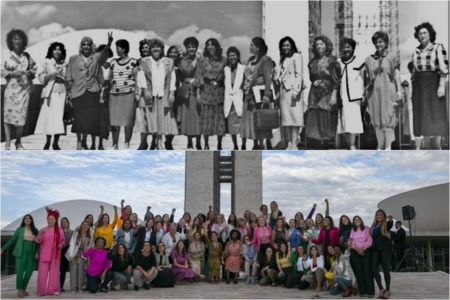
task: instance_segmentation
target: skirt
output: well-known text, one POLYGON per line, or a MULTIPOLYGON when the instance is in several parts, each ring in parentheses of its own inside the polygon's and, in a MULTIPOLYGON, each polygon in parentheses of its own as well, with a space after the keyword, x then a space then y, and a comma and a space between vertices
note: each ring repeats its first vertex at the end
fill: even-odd
POLYGON ((156 120, 153 115, 152 112, 152 107, 148 106, 141 106, 136 108, 136 115, 134 128, 135 127, 139 133, 147 133, 149 134, 158 132, 157 131, 157 125, 156 120))
POLYGON ((151 111, 152 117, 156 122, 156 130, 154 133, 161 135, 178 135, 178 129, 175 117, 175 114, 172 107, 168 107, 164 105, 162 98, 154 98, 154 103, 153 108, 151 111))
POLYGON ((72 127, 72 132, 77 133, 90 134, 96 136, 99 134, 99 115, 100 109, 99 94, 97 93, 86 92, 86 93, 72 100, 73 106, 73 115, 74 121, 72 127))
POLYGON ((331 110, 326 110, 319 108, 309 108, 305 114, 306 122, 306 136, 312 138, 319 140, 327 140, 334 139, 336 134, 337 126, 337 111, 331 110))
MULTIPOLYGON (((192 94, 187 101, 179 101, 179 118, 180 122, 181 134, 191 136, 200 135, 199 108, 197 102, 197 98, 192 94)), ((179 94, 182 94, 181 90, 179 94)))
POLYGON ((224 87, 213 87, 209 85, 205 85, 202 92, 201 96, 202 102, 200 112, 200 134, 205 135, 217 135, 221 136, 225 135, 226 131, 226 125, 224 113, 224 108, 223 104, 224 96, 224 87))
POLYGON ((63 120, 66 92, 53 92, 50 96, 50 101, 49 105, 47 99, 44 99, 41 107, 34 134, 44 134, 49 135, 64 134, 65 132, 64 124, 63 120))
POLYGON ((257 108, 257 104, 254 103, 254 98, 252 92, 244 96, 243 112, 241 120, 240 129, 240 134, 242 138, 251 139, 271 139, 273 136, 271 130, 256 130, 254 126, 254 114, 257 108))
POLYGON ((111 126, 120 126, 131 127, 135 124, 136 107, 133 93, 129 93, 127 94, 110 94, 109 99, 109 108, 110 122, 111 126))
POLYGON ((225 270, 231 272, 235 273, 239 273, 240 272, 241 262, 242 264, 241 257, 239 256, 230 256, 226 259, 225 266, 225 270))
POLYGON ((281 119, 281 126, 293 126, 304 127, 304 113, 303 104, 300 96, 297 101, 292 101, 292 95, 293 91, 292 89, 288 91, 282 87, 280 91, 280 97, 281 119))
POLYGON ((231 110, 228 116, 227 121, 227 133, 232 135, 236 135, 240 133, 240 129, 241 117, 238 116, 234 107, 234 105, 232 105, 231 110))
POLYGON ((338 112, 338 118, 337 133, 340 134, 347 133, 356 134, 360 134, 364 132, 363 127, 360 101, 356 101, 350 102, 345 95, 342 99, 342 108, 338 112))
POLYGON ((437 91, 439 84, 439 77, 436 72, 416 72, 414 80, 412 84, 412 98, 413 114, 414 136, 447 136, 449 124, 448 114, 445 98, 437 98, 437 91))

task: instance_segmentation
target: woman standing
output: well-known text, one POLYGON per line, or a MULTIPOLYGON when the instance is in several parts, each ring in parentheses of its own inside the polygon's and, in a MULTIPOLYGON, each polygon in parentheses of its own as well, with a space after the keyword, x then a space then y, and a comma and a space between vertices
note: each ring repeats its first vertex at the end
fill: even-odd
POLYGON ((222 151, 222 139, 226 130, 225 126, 224 107, 224 69, 227 61, 222 55, 222 49, 217 39, 211 38, 206 41, 203 56, 198 62, 198 66, 196 70, 196 84, 200 90, 199 100, 200 104, 200 132, 204 139, 204 150, 209 150, 209 136, 213 135, 217 135, 218 141, 217 149, 222 151))
POLYGON ((48 226, 41 230, 39 232, 36 238, 36 243, 40 245, 37 287, 37 296, 54 295, 58 295, 60 292, 60 275, 59 275, 61 256, 61 248, 65 245, 64 232, 58 225, 59 211, 47 208, 47 220, 48 226))
POLYGON ((272 231, 271 227, 267 225, 266 220, 266 219, 262 216, 258 218, 258 225, 253 231, 253 237, 252 242, 255 246, 258 253, 258 258, 260 258, 264 255, 266 248, 271 247, 272 245, 271 237, 272 231))
POLYGON ((43 100, 40 111, 35 130, 35 134, 46 134, 46 142, 44 146, 44 150, 49 150, 52 136, 54 134, 54 138, 52 146, 54 150, 61 150, 58 144, 60 135, 65 133, 65 129, 63 119, 65 102, 66 100, 65 76, 67 64, 65 61, 66 57, 66 50, 64 44, 58 42, 54 42, 49 46, 46 58, 38 75, 39 80, 44 86, 42 91, 41 98, 43 100))
POLYGON ((115 236, 115 240, 116 240, 118 244, 122 244, 126 248, 126 252, 131 255, 134 253, 136 245, 136 238, 137 232, 134 231, 131 227, 131 221, 127 218, 123 223, 123 224, 122 228, 117 231, 115 236))
POLYGON ((100 212, 96 226, 95 233, 95 237, 94 235, 95 240, 99 237, 103 237, 105 240, 105 244, 104 246, 106 250, 110 250, 113 240, 113 232, 117 222, 118 218, 117 210, 117 206, 114 206, 114 218, 112 223, 110 225, 110 218, 108 214, 107 213, 103 213, 104 209, 103 205, 100 205, 101 212, 100 212))
POLYGON ((189 253, 189 260, 192 270, 196 276, 195 278, 196 282, 202 274, 204 268, 205 256, 205 244, 200 240, 201 236, 199 232, 195 232, 193 238, 194 238, 189 244, 188 255, 189 253))
MULTIPOLYGON (((271 89, 273 70, 273 65, 272 60, 267 54, 268 48, 264 40, 259 37, 254 37, 250 45, 250 53, 252 54, 244 70, 244 81, 243 85, 244 95, 244 99, 243 112, 240 131, 241 137, 247 139, 253 139, 254 143, 253 150, 264 149, 263 140, 272 138, 272 134, 271 130, 256 130, 254 124, 254 115, 255 111, 265 105, 269 105, 273 95, 271 89), (256 103, 252 88, 258 85, 264 87, 264 95, 262 98, 262 103, 256 103)), ((268 144, 266 148, 270 148, 270 144, 268 144)))
POLYGON ((220 270, 223 263, 223 257, 222 259, 223 249, 222 244, 218 241, 217 232, 212 231, 208 240, 207 254, 208 260, 207 258, 208 266, 208 278, 211 283, 219 283, 220 270))
POLYGON ((383 210, 379 209, 375 215, 374 221, 370 229, 370 233, 373 239, 371 258, 371 266, 372 272, 380 292, 380 296, 384 299, 390 298, 390 283, 391 279, 390 274, 390 266, 392 251, 392 243, 390 239, 390 231, 393 225, 392 216, 387 216, 383 210), (384 290, 378 269, 380 262, 383 270, 386 287, 384 290))
POLYGON ((342 215, 339 220, 339 244, 343 247, 341 248, 346 249, 348 246, 348 242, 351 232, 353 226, 348 216, 346 215, 342 215))
MULTIPOLYGON (((237 134, 239 134, 243 105, 243 95, 244 95, 242 87, 244 76, 244 70, 245 66, 241 64, 239 50, 235 47, 230 47, 227 51, 227 65, 224 70, 225 76, 225 88, 224 109, 225 117, 227 121, 227 131, 231 135, 234 147, 234 150, 239 150, 237 139, 237 134)), ((246 150, 246 139, 242 137, 242 143, 241 150, 246 150)))
POLYGON ((199 42, 195 37, 189 37, 184 40, 183 44, 186 49, 186 53, 181 59, 179 64, 180 86, 178 93, 178 101, 180 105, 180 113, 181 133, 187 136, 188 140, 187 149, 193 149, 193 137, 196 137, 196 149, 201 151, 200 133, 199 106, 197 98, 198 90, 194 83, 198 60, 197 53, 199 42))
POLYGON ((223 254, 225 259, 226 283, 229 284, 230 282, 230 272, 233 276, 233 284, 237 284, 238 277, 240 269, 242 262, 242 243, 240 233, 238 229, 233 229, 230 234, 230 241, 227 243, 223 254))
POLYGON ((441 149, 441 145, 440 141, 442 136, 448 136, 448 110, 445 99, 445 84, 449 69, 448 55, 446 50, 443 45, 435 42, 436 38, 436 32, 430 23, 426 22, 415 27, 414 37, 418 40, 420 44, 415 50, 412 58, 414 67, 412 85, 413 95, 412 93, 414 134, 416 136, 424 136, 428 139, 432 139, 431 149, 441 149))
POLYGON ((70 285, 72 293, 82 293, 82 287, 85 280, 86 259, 81 255, 84 251, 84 244, 86 243, 88 248, 92 247, 93 241, 93 235, 90 230, 89 224, 87 221, 83 221, 79 227, 78 226, 70 241, 68 249, 65 256, 69 262, 70 270, 70 285))
MULTIPOLYGON (((94 137, 99 135, 99 122, 98 120, 100 109, 99 95, 101 88, 99 84, 99 79, 101 68, 108 58, 110 46, 113 40, 112 33, 108 33, 108 42, 106 47, 99 53, 95 53, 93 41, 90 37, 84 37, 81 42, 80 47, 80 54, 70 57, 65 76, 68 88, 67 92, 73 104, 73 112, 74 122, 72 126, 72 132, 77 134, 77 150, 88 149, 86 142, 88 133, 94 137)), ((93 144, 91 149, 95 149, 95 143, 93 138, 93 144)))
POLYGON ((69 262, 65 256, 65 255, 68 250, 69 244, 71 240, 73 234, 73 230, 70 229, 70 223, 67 217, 62 217, 60 223, 62 231, 63 229, 65 242, 61 250, 61 254, 60 275, 60 287, 62 292, 64 292, 64 286, 66 275, 66 273, 69 269, 69 262))
POLYGON ((295 42, 291 37, 287 36, 280 40, 279 44, 280 58, 280 69, 277 77, 280 87, 281 124, 284 129, 284 137, 288 142, 288 150, 297 150, 297 140, 300 130, 304 125, 303 115, 304 115, 302 99, 303 79, 303 61, 301 53, 297 49, 295 42))
MULTIPOLYGON (((175 93, 175 101, 172 108, 173 113, 177 123, 177 128, 179 129, 180 117, 179 119, 180 108, 178 100, 178 89, 180 85, 179 72, 179 64, 181 57, 179 49, 177 46, 171 45, 167 51, 167 57, 173 60, 174 66, 176 88, 175 93)), ((166 150, 174 150, 172 143, 175 135, 166 135, 165 140, 164 146, 166 150)))
POLYGON ((269 223, 272 228, 274 228, 279 218, 283 216, 282 212, 279 209, 278 205, 276 201, 272 201, 270 204, 271 213, 270 214, 270 221, 269 223))
POLYGON ((1 75, 6 81, 6 86, 4 94, 3 115, 6 142, 5 145, 5 150, 10 150, 11 136, 15 130, 16 144, 16 150, 25 150, 21 143, 21 138, 23 134, 23 127, 26 123, 27 115, 32 83, 34 77, 36 72, 36 66, 34 61, 25 50, 28 43, 28 39, 25 33, 19 29, 13 29, 8 32, 6 41, 9 52, 2 56, 1 69, 1 75))
POLYGON ((351 150, 355 150, 355 138, 357 134, 363 134, 363 126, 361 114, 361 101, 363 98, 364 85, 360 70, 362 63, 360 59, 355 55, 356 41, 349 38, 344 38, 341 42, 340 47, 343 55, 339 60, 340 67, 342 71, 340 79, 340 85, 339 94, 342 106, 339 107, 338 116, 337 134, 343 134, 345 137, 347 147, 351 150))
POLYGON ((362 220, 359 216, 354 216, 353 221, 353 227, 350 236, 348 245, 351 251, 350 262, 355 274, 358 285, 359 291, 361 297, 374 295, 374 284, 371 267, 371 252, 372 238, 370 235, 369 229, 364 224, 362 220))
POLYGON ((341 72, 339 64, 336 57, 332 56, 333 46, 329 38, 325 36, 319 36, 314 39, 313 48, 314 57, 308 64, 310 79, 312 83, 308 98, 308 109, 306 112, 306 136, 321 141, 322 145, 325 140, 334 140, 336 135, 337 121, 337 94, 339 83, 339 79, 341 72))
POLYGON ((36 258, 36 252, 35 239, 38 234, 38 231, 34 225, 34 221, 31 215, 28 214, 23 217, 21 225, 15 232, 13 236, 2 248, 0 252, 0 255, 14 245, 14 249, 13 254, 15 258, 16 270, 16 281, 17 297, 22 298, 30 295, 26 290, 30 279, 35 268, 36 258))
POLYGON ((395 109, 397 102, 403 98, 400 79, 400 61, 396 54, 388 51, 389 39, 388 34, 382 31, 378 31, 372 37, 372 41, 377 51, 365 60, 365 71, 367 79, 365 90, 365 98, 367 98, 370 118, 372 124, 375 129, 378 144, 377 149, 384 150, 390 150, 392 142, 396 139, 394 131, 397 124, 397 119, 395 109))
POLYGON ((195 276, 194 271, 190 268, 185 250, 184 241, 179 240, 171 253, 171 257, 173 261, 172 270, 175 277, 176 282, 178 285, 181 281, 188 280, 192 283, 195 276))
POLYGON ((275 246, 276 249, 278 249, 280 243, 287 242, 289 238, 288 233, 288 231, 285 226, 284 221, 282 217, 279 217, 274 228, 272 232, 271 238, 272 242, 275 246))
POLYGON ((330 216, 326 216, 324 219, 323 223, 323 227, 320 231, 319 236, 315 239, 311 240, 312 243, 317 244, 322 246, 323 254, 325 257, 327 253, 328 246, 332 246, 333 247, 337 245, 339 245, 339 230, 336 226, 335 228, 333 220, 330 216))
POLYGON ((112 280, 112 273, 107 272, 110 268, 110 262, 107 257, 108 253, 104 248, 106 241, 103 237, 97 237, 94 243, 94 247, 88 249, 88 243, 86 239, 84 240, 83 249, 83 256, 88 260, 88 264, 86 270, 87 288, 90 293, 96 293, 100 289, 101 292, 107 292, 107 287, 108 283, 112 280))
POLYGON ((110 123, 112 131, 113 141, 113 147, 115 150, 119 150, 118 143, 120 131, 120 127, 124 125, 125 137, 125 148, 129 149, 130 145, 129 145, 131 138, 135 121, 135 113, 136 113, 134 96, 135 92, 135 81, 137 70, 137 60, 128 56, 130 46, 127 40, 122 39, 116 41, 116 51, 119 57, 111 61, 109 80, 111 85, 109 100, 110 123))

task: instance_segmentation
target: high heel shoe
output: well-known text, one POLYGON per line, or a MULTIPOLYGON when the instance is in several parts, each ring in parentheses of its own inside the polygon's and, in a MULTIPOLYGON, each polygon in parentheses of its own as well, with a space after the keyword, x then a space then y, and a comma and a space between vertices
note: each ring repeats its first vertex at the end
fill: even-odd
POLYGON ((21 143, 16 143, 15 146, 16 146, 16 150, 25 150, 25 149, 21 143))
POLYGON ((88 150, 88 147, 86 142, 81 142, 81 146, 83 150, 88 150))
POLYGON ((46 142, 44 146, 43 150, 49 150, 50 148, 50 142, 46 142))
POLYGON ((52 146, 53 150, 61 150, 61 149, 57 143, 55 144, 54 142, 52 146))
POLYGON ((201 144, 196 144, 196 150, 202 150, 201 144))

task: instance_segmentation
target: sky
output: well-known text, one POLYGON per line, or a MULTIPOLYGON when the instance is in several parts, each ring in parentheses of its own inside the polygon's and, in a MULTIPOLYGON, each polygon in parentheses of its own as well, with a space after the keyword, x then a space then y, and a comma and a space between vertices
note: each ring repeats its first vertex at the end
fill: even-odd
POLYGON ((236 2, 222 1, 1 1, 2 8, 1 33, 2 45, 4 45, 7 32, 12 28, 21 28, 28 34, 31 46, 35 43, 52 37, 74 31, 89 29, 118 29, 137 32, 149 38, 158 37, 162 39, 168 44, 176 44, 181 45, 184 38, 195 34, 202 44, 210 37, 215 37, 225 44, 229 45, 234 44, 247 53, 251 38, 262 34, 261 16, 262 10, 262 5, 260 1, 240 1, 236 2))
MULTIPOLYGON (((142 217, 147 206, 151 205, 156 214, 170 213, 171 208, 177 207, 176 218, 181 217, 184 205, 185 151, 163 152, 118 151, 112 152, 58 152, 26 151, 24 152, 3 152, 1 160, 1 228, 32 210, 57 202, 74 199, 87 199, 104 201, 119 206, 122 198, 142 217)), ((358 212, 364 219, 371 220, 379 202, 391 196, 415 189, 449 181, 449 157, 446 151, 383 152, 375 151, 303 151, 293 152, 272 151, 263 153, 263 202, 267 204, 274 200, 278 202, 281 209, 286 217, 291 219, 298 210, 306 215, 314 203, 318 204, 317 212, 324 212, 324 199, 328 198, 330 202, 331 214, 336 219, 342 214, 352 215, 358 212)), ((222 202, 221 211, 227 215, 230 210, 230 184, 222 187, 221 196, 222 202)))

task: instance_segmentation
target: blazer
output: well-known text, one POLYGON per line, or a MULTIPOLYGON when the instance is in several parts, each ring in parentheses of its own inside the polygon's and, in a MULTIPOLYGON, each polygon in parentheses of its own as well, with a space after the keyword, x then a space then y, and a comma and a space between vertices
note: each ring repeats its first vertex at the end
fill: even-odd
POLYGON ((321 268, 324 269, 324 257, 321 255, 317 257, 317 262, 316 267, 313 267, 313 259, 310 257, 308 257, 306 261, 303 261, 303 267, 305 270, 308 269, 312 272, 316 271, 317 268, 321 268))
POLYGON ((163 254, 163 255, 156 253, 154 253, 156 261, 156 266, 170 267, 170 265, 169 258, 167 254, 163 254), (162 256, 162 260, 161 258, 162 256))
POLYGON ((238 116, 242 116, 243 108, 243 101, 244 93, 242 87, 244 76, 244 72, 245 66, 239 63, 238 63, 236 71, 236 75, 232 84, 231 79, 231 68, 227 65, 224 70, 225 74, 225 88, 224 107, 224 111, 225 117, 226 119, 229 115, 233 104, 238 116))
POLYGON ((339 245, 339 230, 337 227, 333 227, 330 231, 330 239, 329 237, 330 244, 328 245, 325 244, 326 236, 326 228, 322 228, 319 234, 318 238, 311 241, 312 243, 322 245, 323 249, 323 251, 326 251, 326 247, 330 245, 333 246, 339 245))
MULTIPOLYGON (((127 249, 127 252, 131 254, 132 252, 133 254, 136 246, 136 242, 135 231, 132 229, 130 229, 130 245, 127 249)), ((126 232, 121 227, 116 233, 115 240, 116 240, 118 244, 122 244, 125 245, 125 236, 126 232)))
MULTIPOLYGON (((271 93, 271 89, 273 73, 273 65, 272 60, 269 56, 265 55, 261 57, 252 79, 250 86, 250 88, 252 88, 257 85, 264 85, 265 87, 265 96, 270 97, 271 93)), ((254 58, 255 57, 251 57, 249 61, 249 62, 253 60, 254 58)))
MULTIPOLYGON (((136 242, 134 250, 134 253, 137 254, 142 250, 145 241, 146 231, 146 227, 142 226, 141 226, 138 231, 137 234, 136 242)), ((151 246, 156 246, 156 230, 154 229, 152 229, 152 231, 150 235, 150 242, 151 246)))
MULTIPOLYGON (((376 249, 379 250, 388 250, 392 249, 392 242, 390 238, 384 236, 380 233, 375 237, 372 235, 373 242, 372 246, 376 249)), ((388 221, 387 224, 387 230, 389 233, 393 225, 393 221, 388 221)), ((372 233, 373 228, 371 228, 370 232, 372 233)))
MULTIPOLYGON (((16 258, 20 258, 22 254, 23 250, 24 238, 25 227, 19 227, 15 232, 13 236, 1 249, 2 252, 4 252, 10 248, 11 246, 15 245, 13 252, 13 254, 16 258)), ((33 253, 37 252, 36 251, 36 246, 34 242, 33 247, 33 253)))
POLYGON ((352 286, 355 286, 356 282, 356 278, 351 266, 350 261, 350 251, 346 250, 339 258, 335 258, 333 268, 333 272, 334 278, 341 277, 352 281, 352 286))
MULTIPOLYGON (((138 71, 136 83, 137 83, 136 93, 139 98, 139 107, 143 107, 146 106, 145 100, 142 96, 143 89, 147 89, 148 93, 152 96, 152 70, 151 66, 153 58, 149 57, 145 57, 140 59, 140 67, 141 71, 138 71)), ((165 107, 170 107, 171 105, 168 100, 170 92, 174 92, 176 89, 176 79, 174 67, 172 59, 166 57, 162 57, 160 63, 164 63, 165 76, 164 95, 162 98, 164 108, 165 107)))
POLYGON ((70 57, 65 75, 68 89, 71 99, 73 99, 83 95, 87 91, 94 93, 100 92, 100 77, 102 73, 102 69, 101 68, 107 60, 110 47, 106 46, 102 51, 94 54, 87 58, 87 62, 83 58, 81 53, 70 57))
POLYGON ((288 232, 288 240, 291 249, 294 249, 301 245, 302 241, 302 236, 299 230, 295 228, 289 233, 289 229, 288 232))
POLYGON ((295 53, 290 57, 286 57, 279 69, 278 79, 280 84, 284 89, 288 91, 292 90, 295 95, 299 95, 302 90, 303 75, 303 62, 301 53, 295 53))
MULTIPOLYGON (((74 232, 70 240, 69 244, 68 249, 66 252, 65 256, 69 261, 73 259, 77 254, 80 246, 81 241, 82 240, 78 241, 78 231, 79 227, 77 227, 74 232)), ((91 236, 90 235, 90 240, 87 248, 91 248, 93 245, 94 239, 94 235, 93 237, 92 232, 90 232, 91 236)), ((83 252, 81 249, 81 253, 83 252)))
MULTIPOLYGON (((56 63, 54 59, 45 59, 45 60, 42 64, 42 69, 38 72, 38 76, 39 80, 44 86, 42 90, 41 97, 42 98, 49 98, 52 92, 54 84, 55 84, 55 78, 46 81, 45 78, 46 75, 56 72, 56 63)), ((66 72, 67 63, 63 63, 61 66, 62 69, 60 74, 64 76, 66 72)))

